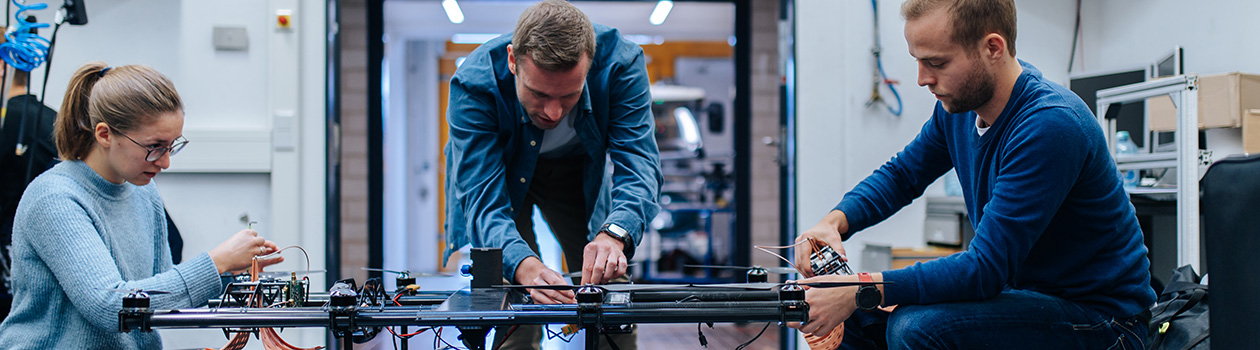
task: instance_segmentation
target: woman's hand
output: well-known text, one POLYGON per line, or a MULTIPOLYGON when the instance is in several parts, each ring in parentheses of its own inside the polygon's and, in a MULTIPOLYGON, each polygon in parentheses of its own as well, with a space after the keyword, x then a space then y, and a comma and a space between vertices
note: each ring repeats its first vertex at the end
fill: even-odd
MULTIPOLYGON (((219 273, 241 271, 251 266, 255 257, 269 254, 278 251, 275 243, 258 236, 258 232, 250 229, 245 229, 235 234, 208 253, 212 259, 219 273)), ((283 262, 283 257, 278 256, 259 260, 259 268, 283 262)))

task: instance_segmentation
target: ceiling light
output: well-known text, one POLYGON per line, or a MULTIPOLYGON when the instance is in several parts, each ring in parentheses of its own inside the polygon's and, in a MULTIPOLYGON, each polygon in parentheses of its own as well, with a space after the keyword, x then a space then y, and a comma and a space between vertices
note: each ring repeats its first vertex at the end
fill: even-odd
MULTIPOLYGON (((661 25, 665 21, 671 10, 673 6, 673 1, 667 0, 662 0, 658 2, 649 19, 650 23, 654 25, 661 25)), ((449 0, 453 2, 455 0, 449 0)))
POLYGON ((442 5, 448 18, 451 22, 455 24, 461 24, 464 20, 464 16, 456 0, 443 0, 442 5))
POLYGON ((502 35, 497 33, 458 33, 452 35, 451 40, 453 43, 460 44, 483 44, 493 39, 502 35))
POLYGON ((638 45, 645 45, 652 44, 653 40, 652 36, 646 35, 624 35, 625 38, 634 43, 638 45))

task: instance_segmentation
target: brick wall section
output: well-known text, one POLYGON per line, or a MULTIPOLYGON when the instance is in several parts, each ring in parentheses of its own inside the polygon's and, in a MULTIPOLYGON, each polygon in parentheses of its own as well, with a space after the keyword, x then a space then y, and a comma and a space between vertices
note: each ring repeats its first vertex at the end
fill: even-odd
POLYGON ((341 74, 340 78, 341 146, 341 264, 341 278, 353 277, 361 282, 368 276, 359 268, 367 265, 368 246, 367 241, 367 194, 368 190, 367 117, 368 76, 367 71, 367 8, 364 0, 342 0, 340 4, 340 44, 341 74))
MULTIPOLYGON (((752 245, 779 245, 779 168, 776 162, 777 148, 764 145, 762 138, 768 136, 778 139, 780 112, 779 89, 781 78, 778 55, 778 24, 779 0, 751 0, 752 9, 751 68, 751 97, 752 101, 751 140, 735 141, 751 143, 751 223, 752 245)), ((765 266, 779 266, 778 258, 754 249, 751 254, 753 264, 765 266)))

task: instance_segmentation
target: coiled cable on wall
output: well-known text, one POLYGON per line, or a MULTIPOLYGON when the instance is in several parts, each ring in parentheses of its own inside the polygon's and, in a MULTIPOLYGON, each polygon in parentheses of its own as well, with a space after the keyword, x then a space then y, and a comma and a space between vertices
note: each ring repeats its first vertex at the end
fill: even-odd
POLYGON ((18 0, 11 1, 19 9, 13 16, 18 22, 17 29, 5 32, 6 43, 0 44, 0 58, 10 65, 15 69, 30 72, 44 63, 51 45, 50 41, 34 33, 33 29, 50 27, 48 23, 35 23, 27 22, 25 12, 32 10, 42 10, 48 8, 46 3, 36 3, 27 5, 18 0))

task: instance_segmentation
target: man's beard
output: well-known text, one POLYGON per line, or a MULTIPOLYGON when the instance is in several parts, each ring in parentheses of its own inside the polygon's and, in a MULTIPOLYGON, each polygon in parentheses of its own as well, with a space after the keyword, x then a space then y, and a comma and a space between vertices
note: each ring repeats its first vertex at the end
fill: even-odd
POLYGON ((995 85, 993 77, 985 72, 985 71, 980 65, 980 61, 976 60, 972 70, 968 75, 964 83, 953 96, 953 100, 947 103, 943 101, 943 105, 946 110, 951 113, 961 113, 974 110, 984 105, 990 101, 994 95, 995 85))

